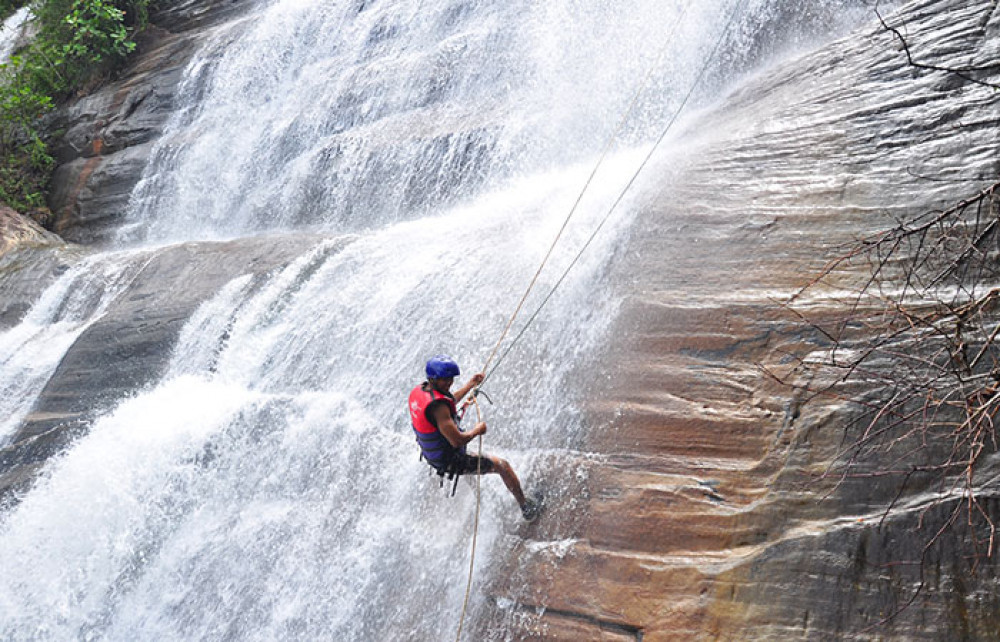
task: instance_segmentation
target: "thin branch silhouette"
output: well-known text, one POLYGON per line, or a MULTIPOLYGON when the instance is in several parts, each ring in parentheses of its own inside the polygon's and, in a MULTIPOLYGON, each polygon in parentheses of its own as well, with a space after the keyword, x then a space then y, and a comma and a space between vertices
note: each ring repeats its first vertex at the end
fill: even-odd
POLYGON ((986 73, 995 73, 999 70, 995 66, 991 67, 981 66, 970 66, 958 68, 947 67, 916 61, 911 52, 909 44, 898 28, 890 26, 879 11, 876 3, 875 12, 883 28, 893 34, 900 41, 909 64, 915 68, 934 71, 939 71, 952 74, 972 83, 1000 90, 1000 85, 975 78, 969 74, 977 72, 986 73))
POLYGON ((907 600, 873 626, 881 626, 911 606, 925 587, 923 564, 947 534, 958 538, 968 550, 960 551, 973 571, 995 555, 1000 492, 994 479, 983 479, 985 458, 1000 452, 997 430, 1000 419, 1000 181, 953 206, 897 221, 896 226, 854 242, 783 304, 799 323, 805 322, 816 331, 816 351, 797 358, 791 373, 782 375, 758 364, 764 375, 796 390, 797 399, 826 397, 848 408, 844 439, 822 478, 834 482, 830 494, 850 483, 886 483, 886 504, 879 509, 878 529, 886 528, 893 514, 905 509, 918 516, 918 530, 932 510, 936 516, 919 554, 920 580, 907 600), (816 312, 808 306, 811 299, 831 300, 839 305, 816 312), (921 493, 926 504, 915 513, 913 493, 921 493))

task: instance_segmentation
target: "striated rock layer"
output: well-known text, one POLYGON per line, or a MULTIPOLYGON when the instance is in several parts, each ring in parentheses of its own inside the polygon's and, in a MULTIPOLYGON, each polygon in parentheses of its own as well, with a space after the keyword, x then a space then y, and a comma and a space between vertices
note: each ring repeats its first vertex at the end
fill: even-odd
MULTIPOLYGON (((921 599, 888 623, 870 628, 909 600, 917 581, 912 569, 895 563, 914 560, 936 515, 917 531, 919 497, 908 497, 887 527, 875 528, 895 489, 819 482, 841 442, 842 409, 803 400, 763 375, 759 365, 778 371, 821 340, 779 306, 844 244, 892 219, 951 204, 997 177, 999 93, 948 72, 913 68, 894 35, 876 26, 752 79, 711 112, 702 114, 672 135, 671 166, 653 166, 642 180, 639 220, 617 266, 625 302, 606 356, 607 371, 579 373, 593 400, 588 409, 591 427, 572 480, 559 479, 546 517, 524 531, 527 543, 489 589, 498 607, 471 627, 470 639, 630 640, 891 638, 896 639, 992 639, 999 628, 995 566, 984 565, 971 575, 956 543, 935 558, 921 599)), ((234 275, 277 270, 313 242, 303 236, 190 245, 137 253, 132 282, 100 321, 86 330, 62 361, 21 430, 0 453, 1 490, 29 481, 41 462, 73 437, 72 427, 157 377, 181 326, 198 304, 234 275)), ((74 242, 102 242, 114 230, 168 115, 182 68, 207 28, 240 7, 238 2, 203 0, 176 3, 157 12, 142 56, 121 80, 70 107, 61 120, 67 132, 51 202, 58 232, 74 242)), ((911 4, 891 22, 902 27, 914 59, 943 67, 976 68, 975 77, 997 83, 1000 12, 990 0, 938 0, 911 4)), ((11 325, 31 303, 31 290, 73 262, 72 250, 40 262, 21 249, 0 259, 0 269, 20 270, 19 280, 0 280, 0 325, 11 325)))
MULTIPOLYGON (((700 116, 674 145, 674 165, 647 174, 645 203, 619 269, 628 289, 614 340, 607 348, 608 384, 592 381, 586 483, 573 491, 586 498, 585 516, 555 507, 534 535, 559 544, 511 563, 510 578, 492 587, 497 599, 515 597, 519 639, 573 640, 806 639, 994 639, 1000 627, 997 554, 973 571, 959 537, 946 539, 919 568, 922 546, 942 526, 943 511, 921 512, 926 503, 917 489, 907 490, 883 527, 878 524, 898 487, 867 482, 839 486, 822 479, 844 438, 845 409, 815 400, 807 403, 763 374, 760 365, 781 373, 822 340, 780 306, 847 243, 896 219, 952 204, 995 182, 1000 170, 1000 92, 950 73, 913 68, 895 35, 876 25, 752 79, 711 112, 700 116), (922 578, 925 583, 917 600, 909 604, 922 578)), ((974 68, 977 79, 1000 83, 1000 10, 989 0, 941 0, 914 2, 889 21, 902 30, 914 60, 941 67, 974 68)), ((996 478, 1000 461, 994 454, 981 472, 984 479, 996 478)))

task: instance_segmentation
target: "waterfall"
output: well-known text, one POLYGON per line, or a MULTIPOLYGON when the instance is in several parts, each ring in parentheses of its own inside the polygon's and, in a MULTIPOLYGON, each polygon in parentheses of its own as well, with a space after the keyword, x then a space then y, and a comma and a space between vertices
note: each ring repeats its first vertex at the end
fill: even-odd
POLYGON ((201 236, 227 236, 276 227, 313 225, 338 231, 368 229, 398 220, 415 218, 494 186, 513 175, 527 175, 548 164, 567 165, 604 138, 628 98, 617 85, 618 61, 627 60, 634 79, 654 52, 643 44, 680 15, 674 3, 640 2, 619 10, 647 16, 650 22, 637 26, 609 20, 610 8, 571 8, 559 3, 480 3, 461 1, 378 3, 311 1, 269 3, 245 21, 228 26, 194 61, 182 92, 188 108, 178 111, 159 145, 132 202, 128 233, 156 240, 171 240, 194 231, 201 236), (590 59, 603 43, 608 63, 595 75, 590 59), (579 41, 602 31, 607 33, 581 50, 579 41), (553 27, 572 18, 578 29, 561 31, 553 27), (552 133, 567 122, 575 123, 569 131, 552 133))
MULTIPOLYGON (((166 244, 310 231, 325 238, 282 269, 263 275, 238 273, 190 316, 173 347, 167 373, 100 416, 0 518, 0 637, 14 639, 302 639, 442 639, 452 635, 461 606, 475 498, 465 485, 450 499, 420 461, 403 407, 408 390, 421 379, 423 359, 442 351, 456 357, 468 377, 484 359, 649 68, 659 60, 634 113, 563 238, 527 307, 534 310, 607 211, 696 77, 736 4, 631 0, 585 4, 573 2, 273 0, 218 28, 186 70, 178 109, 133 195, 118 246, 136 248, 87 259, 50 286, 21 324, 0 336, 0 344, 19 357, 0 362, 0 390, 19 401, 7 408, 0 438, 14 430, 71 343, 126 289, 146 253, 166 244)), ((643 191, 639 182, 491 382, 486 449, 510 460, 528 488, 545 483, 555 504, 583 458, 579 395, 595 382, 590 366, 615 314, 619 295, 608 276, 643 191)), ((489 596, 489 580, 527 537, 514 502, 497 478, 485 482, 471 618, 512 604, 489 596)), ((762 0, 746 7, 732 47, 714 68, 717 78, 761 53, 751 27, 772 5, 762 0)), ((816 3, 832 11, 851 3, 816 3)))
POLYGON ((30 409, 42 387, 52 374, 67 350, 80 334, 104 313, 109 305, 125 288, 139 268, 135 260, 142 253, 126 252, 89 257, 70 269, 42 294, 18 325, 0 333, 0 446, 4 443, 30 409))
POLYGON ((0 63, 4 63, 8 61, 18 42, 18 40, 23 34, 23 30, 30 13, 30 7, 25 6, 12 13, 3 23, 2 27, 0 27, 0 63))
MULTIPOLYGON (((182 90, 182 102, 134 194, 122 239, 170 240, 229 237, 267 229, 310 226, 339 231, 355 231, 422 216, 521 176, 590 159, 604 144, 644 83, 620 143, 653 139, 691 87, 733 12, 745 18, 745 31, 731 29, 715 71, 766 55, 752 30, 774 12, 768 1, 687 3, 663 1, 506 3, 441 0, 434 2, 334 2, 301 0, 265 3, 245 20, 224 27, 191 65, 182 90)), ((858 15, 849 3, 827 1, 803 10, 827 32, 858 15)))

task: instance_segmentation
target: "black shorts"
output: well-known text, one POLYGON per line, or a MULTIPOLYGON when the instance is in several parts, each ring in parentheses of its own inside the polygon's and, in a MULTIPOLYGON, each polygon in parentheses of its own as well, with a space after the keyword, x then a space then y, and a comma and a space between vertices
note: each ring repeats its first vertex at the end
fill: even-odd
POLYGON ((477 474, 477 470, 480 474, 487 474, 495 471, 495 467, 493 461, 486 456, 480 457, 476 455, 464 454, 459 454, 452 459, 445 471, 460 475, 477 474))

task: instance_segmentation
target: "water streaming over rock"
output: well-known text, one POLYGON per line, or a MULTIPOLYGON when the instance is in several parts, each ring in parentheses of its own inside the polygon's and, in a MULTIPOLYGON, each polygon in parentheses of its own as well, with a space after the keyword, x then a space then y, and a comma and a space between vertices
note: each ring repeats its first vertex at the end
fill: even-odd
MULTIPOLYGON (((192 63, 181 91, 185 107, 177 111, 133 197, 125 238, 169 239, 236 235, 247 231, 309 225, 341 231, 372 228, 396 220, 418 217, 509 179, 589 158, 607 141, 654 62, 657 63, 620 141, 648 140, 658 132, 699 75, 703 62, 735 13, 743 30, 730 30, 724 53, 711 67, 716 72, 772 53, 752 31, 770 20, 793 31, 766 1, 690 3, 641 0, 612 3, 500 3, 460 1, 377 3, 312 1, 267 3, 247 19, 225 26, 192 63)), ((858 11, 827 1, 803 11, 799 19, 815 29, 819 21, 828 29, 857 17, 858 11)))
POLYGON ((30 7, 26 6, 19 9, 13 13, 5 20, 0 28, 0 63, 4 63, 8 61, 23 34, 23 30, 26 22, 30 14, 30 7))
POLYGON ((106 312, 108 306, 127 286, 130 278, 140 269, 136 262, 120 254, 94 256, 81 262, 61 276, 32 307, 18 325, 0 333, 0 445, 17 428, 34 402, 37 393, 52 374, 68 348, 88 326, 106 312))
MULTIPOLYGON (((165 375, 136 388, 58 457, 3 515, 0 530, 0 637, 32 639, 443 639, 452 633, 461 605, 474 500, 467 486, 449 500, 418 459, 401 403, 429 354, 449 352, 471 373, 487 353, 645 73, 659 53, 663 34, 674 34, 623 136, 563 240, 528 307, 535 306, 604 214, 702 67, 737 4, 722 2, 497 3, 454 0, 394 2, 280 0, 260 4, 241 19, 219 27, 186 71, 180 105, 134 193, 119 244, 157 245, 308 230, 325 237, 281 269, 258 274, 235 267, 231 280, 193 311, 172 346, 165 375)), ((492 383, 487 449, 509 458, 529 487, 545 479, 554 496, 574 471, 569 458, 581 429, 575 397, 584 386, 570 378, 585 372, 619 304, 607 273, 632 211, 628 198, 492 383)), ((0 389, 18 386, 4 431, 12 432, 69 346, 121 291, 126 299, 135 262, 107 254, 82 263, 55 283, 20 324, 0 337, 33 363, 0 362, 0 389)), ((472 616, 503 605, 486 597, 490 570, 526 536, 513 502, 496 479, 486 480, 472 616)), ((716 79, 765 55, 754 26, 784 19, 764 1, 740 7, 728 50, 710 69, 716 79)), ((848 24, 846 3, 819 3, 807 33, 832 12, 848 24)))

